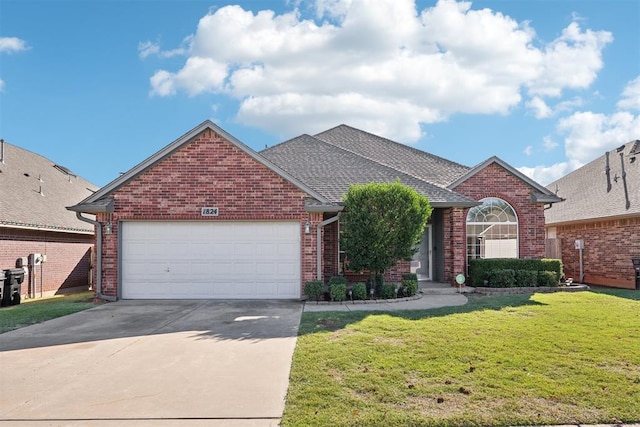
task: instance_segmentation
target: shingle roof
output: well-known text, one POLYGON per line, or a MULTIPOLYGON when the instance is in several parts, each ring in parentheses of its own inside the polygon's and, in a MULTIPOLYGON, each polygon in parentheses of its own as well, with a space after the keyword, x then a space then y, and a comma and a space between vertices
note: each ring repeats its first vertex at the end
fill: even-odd
MULTIPOLYGON (((397 179, 426 196, 434 207, 455 206, 473 206, 478 203, 470 198, 392 166, 395 161, 381 162, 386 157, 391 158, 397 153, 401 153, 400 158, 395 165, 410 164, 417 170, 416 162, 408 158, 403 149, 394 146, 400 144, 345 126, 321 133, 322 139, 317 136, 303 135, 264 150, 260 154, 315 190, 334 203, 340 203, 351 184, 375 182, 392 182, 397 179), (358 152, 376 151, 376 156, 365 156, 358 152), (355 147, 350 147, 348 138, 356 136, 355 147), (373 147, 382 140, 383 147, 373 147), (388 155, 384 155, 384 147, 389 148, 388 155)), ((465 167, 455 164, 456 171, 465 167)), ((423 159, 431 156, 426 153, 423 159)), ((440 166, 447 163, 443 161, 440 166)))
POLYGON ((424 181, 440 186, 446 187, 469 170, 471 168, 417 149, 343 124, 314 136, 316 138, 361 156, 418 178, 424 181))
POLYGON ((562 203, 555 204, 544 212, 547 225, 594 219, 640 215, 640 141, 632 141, 617 149, 608 152, 609 162, 609 178, 610 188, 608 192, 608 183, 606 171, 607 159, 607 153, 547 186, 549 190, 556 192, 558 196, 567 200, 562 203), (620 153, 624 162, 629 205, 627 209, 620 153))
POLYGON ((97 187, 65 168, 40 155, 14 145, 4 142, 3 160, 0 164, 0 226, 5 227, 25 228, 84 233, 93 233, 93 228, 88 224, 77 219, 75 213, 68 211, 66 207, 91 194, 97 187))

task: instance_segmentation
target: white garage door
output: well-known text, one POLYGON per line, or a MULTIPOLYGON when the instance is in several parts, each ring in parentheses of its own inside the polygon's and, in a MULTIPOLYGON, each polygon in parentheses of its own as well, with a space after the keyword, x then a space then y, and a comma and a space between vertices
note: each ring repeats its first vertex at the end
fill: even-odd
POLYGON ((288 299, 300 297, 300 224, 293 222, 123 222, 121 229, 121 268, 122 298, 127 299, 196 299, 200 298, 223 299, 288 299))

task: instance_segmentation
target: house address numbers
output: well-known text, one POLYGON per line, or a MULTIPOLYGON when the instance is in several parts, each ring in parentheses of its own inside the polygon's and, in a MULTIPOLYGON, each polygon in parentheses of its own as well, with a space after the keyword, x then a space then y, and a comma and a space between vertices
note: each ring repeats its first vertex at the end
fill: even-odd
POLYGON ((218 216, 219 214, 219 208, 217 207, 202 207, 201 210, 201 216, 218 216))

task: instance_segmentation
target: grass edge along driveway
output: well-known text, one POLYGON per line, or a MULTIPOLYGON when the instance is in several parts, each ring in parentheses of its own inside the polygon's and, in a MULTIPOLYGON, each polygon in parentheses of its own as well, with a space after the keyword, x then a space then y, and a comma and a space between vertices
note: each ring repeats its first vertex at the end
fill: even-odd
POLYGON ((640 420, 640 291, 613 291, 478 297, 472 297, 466 306, 422 311, 385 313, 304 313, 293 361, 288 392, 282 425, 408 426, 528 425, 635 422, 640 420))
POLYGON ((55 318, 64 316, 94 307, 93 300, 94 295, 93 291, 82 292, 39 299, 23 300, 21 304, 17 305, 0 308, 0 334, 16 329, 38 323, 55 318))

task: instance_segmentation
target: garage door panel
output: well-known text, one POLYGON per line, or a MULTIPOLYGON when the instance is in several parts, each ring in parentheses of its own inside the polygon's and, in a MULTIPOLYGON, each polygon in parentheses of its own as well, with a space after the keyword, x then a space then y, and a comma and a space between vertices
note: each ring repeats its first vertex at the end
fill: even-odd
POLYGON ((293 222, 186 222, 124 222, 121 229, 122 247, 121 259, 122 273, 122 296, 126 298, 300 298, 300 224, 293 222))

